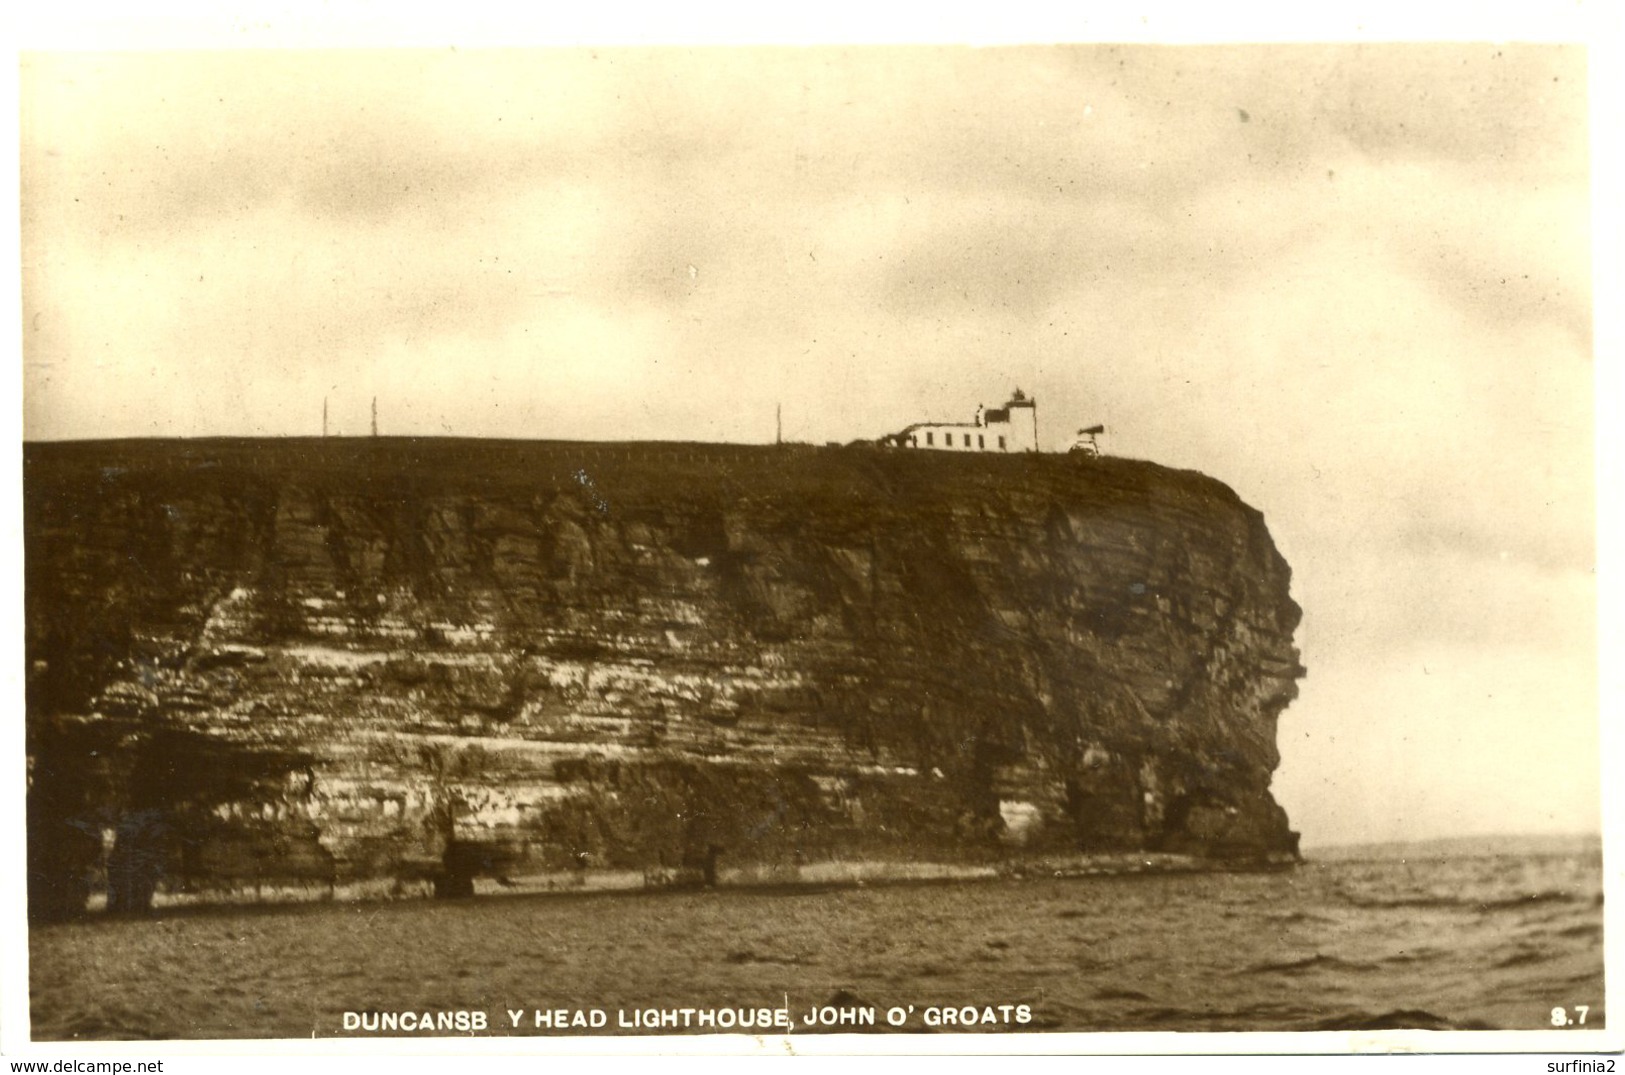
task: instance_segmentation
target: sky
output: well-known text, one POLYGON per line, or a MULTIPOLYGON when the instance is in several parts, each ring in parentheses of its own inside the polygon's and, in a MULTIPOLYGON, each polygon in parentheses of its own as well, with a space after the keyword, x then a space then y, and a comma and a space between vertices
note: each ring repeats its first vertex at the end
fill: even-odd
POLYGON ((1530 44, 1276 45, 463 50, 25 53, 20 73, 23 432, 26 438, 319 434, 325 399, 333 433, 364 434, 374 396, 383 434, 770 442, 781 405, 786 438, 818 443, 874 437, 919 420, 965 420, 1019 386, 1037 398, 1041 441, 1058 450, 1078 426, 1105 423, 1104 451, 1208 472, 1262 511, 1293 572, 1306 680, 1281 722, 1276 793, 1308 845, 1485 833, 1594 831, 1600 822, 1590 140, 1584 48, 1530 44))

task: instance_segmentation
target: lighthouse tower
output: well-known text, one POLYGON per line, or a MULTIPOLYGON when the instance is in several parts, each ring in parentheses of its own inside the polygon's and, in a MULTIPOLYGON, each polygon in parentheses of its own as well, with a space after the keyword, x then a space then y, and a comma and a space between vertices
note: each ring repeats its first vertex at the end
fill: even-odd
POLYGON ((1018 387, 1003 408, 986 411, 983 416, 984 423, 991 427, 997 422, 1008 424, 1010 451, 1037 452, 1038 448, 1036 417, 1036 400, 1028 396, 1018 387))

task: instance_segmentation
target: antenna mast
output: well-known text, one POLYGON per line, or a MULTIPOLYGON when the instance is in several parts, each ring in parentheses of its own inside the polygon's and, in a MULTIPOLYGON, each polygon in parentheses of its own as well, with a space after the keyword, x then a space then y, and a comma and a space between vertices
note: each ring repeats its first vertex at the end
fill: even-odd
POLYGON ((377 411, 377 400, 376 396, 372 398, 371 411, 371 434, 374 438, 378 436, 377 411))
POLYGON ((782 404, 776 404, 776 444, 782 445, 782 404))
POLYGON ((322 435, 324 439, 328 436, 328 400, 324 396, 322 411, 322 435))

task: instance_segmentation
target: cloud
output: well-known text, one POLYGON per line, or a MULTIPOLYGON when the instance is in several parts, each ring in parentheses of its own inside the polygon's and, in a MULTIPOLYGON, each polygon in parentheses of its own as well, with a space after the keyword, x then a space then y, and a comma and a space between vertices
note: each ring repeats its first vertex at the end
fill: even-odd
MULTIPOLYGON (((618 263, 608 274, 591 265, 557 287, 612 287, 634 298, 685 304, 687 266, 747 263, 771 284, 830 273, 801 263, 853 242, 834 213, 867 208, 873 228, 848 280, 908 314, 974 301, 977 310, 1044 307, 1064 287, 1114 274, 1211 274, 1278 251, 1286 229, 1318 228, 1332 214, 1412 225, 1405 202, 1419 190, 1468 191, 1429 169, 1468 164, 1479 174, 1573 174, 1578 53, 1543 48, 1496 55, 1476 46, 1399 48, 1172 49, 1156 48, 651 50, 29 57, 24 69, 24 250, 77 238, 84 249, 163 246, 189 230, 276 214, 278 232, 316 246, 325 234, 369 227, 395 229, 406 243, 440 244, 558 183, 583 184, 612 224, 598 257, 618 263), (1366 161, 1414 163, 1419 175, 1348 204, 1349 178, 1366 161)), ((1530 309, 1584 295, 1579 280, 1560 293, 1489 281, 1466 229, 1455 237, 1456 264, 1416 266, 1467 303, 1530 309)), ((1545 201, 1558 214, 1574 204, 1565 187, 1545 201)), ((456 289, 453 264, 427 295, 456 289)), ((1492 189, 1478 203, 1491 212, 1509 192, 1492 189)), ((523 234, 534 223, 509 215, 506 223, 523 234)), ((249 244, 242 258, 272 256, 249 244)), ((1432 213, 1435 197, 1409 215, 1432 213)))

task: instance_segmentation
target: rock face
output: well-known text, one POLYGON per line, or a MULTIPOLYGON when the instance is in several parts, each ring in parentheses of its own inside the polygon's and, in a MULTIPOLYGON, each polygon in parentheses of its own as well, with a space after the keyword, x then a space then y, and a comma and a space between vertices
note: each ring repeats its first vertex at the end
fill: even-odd
POLYGON ((95 442, 25 446, 26 595, 31 757, 31 867, 37 895, 101 869, 116 890, 119 844, 144 863, 146 888, 238 892, 266 884, 438 883, 442 892, 468 892, 475 877, 557 870, 644 870, 651 878, 725 867, 793 868, 833 860, 985 862, 1061 853, 1144 850, 1244 861, 1293 855, 1297 838, 1269 792, 1278 719, 1303 675, 1291 638, 1300 614, 1261 516, 1215 480, 1132 460, 895 453, 878 449, 387 440, 95 442), (116 834, 54 865, 33 848, 68 830, 116 834))

